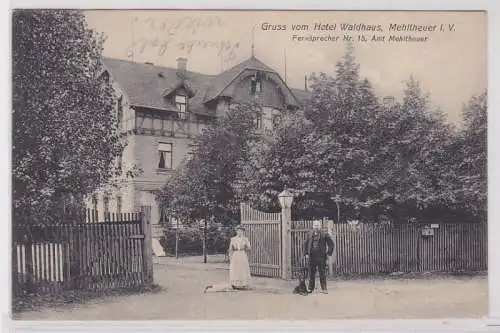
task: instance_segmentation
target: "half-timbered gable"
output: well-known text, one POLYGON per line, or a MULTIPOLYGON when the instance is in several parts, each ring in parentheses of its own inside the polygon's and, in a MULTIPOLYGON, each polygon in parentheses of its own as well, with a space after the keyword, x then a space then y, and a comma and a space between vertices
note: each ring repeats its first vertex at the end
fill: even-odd
POLYGON ((205 99, 205 104, 213 103, 217 104, 217 116, 222 115, 228 110, 231 105, 252 102, 256 102, 261 106, 263 111, 261 117, 257 123, 264 127, 272 128, 273 120, 280 114, 283 109, 298 109, 301 103, 292 91, 283 80, 278 73, 253 56, 251 58, 224 72, 217 76, 212 85, 207 91, 205 99))

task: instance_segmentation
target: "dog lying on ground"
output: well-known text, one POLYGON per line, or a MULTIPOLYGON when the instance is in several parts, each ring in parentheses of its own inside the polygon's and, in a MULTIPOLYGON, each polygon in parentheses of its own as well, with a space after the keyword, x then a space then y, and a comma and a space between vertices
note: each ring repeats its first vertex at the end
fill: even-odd
POLYGON ((309 293, 306 284, 305 280, 301 278, 300 280, 299 278, 299 284, 294 288, 293 292, 294 294, 298 294, 303 296, 307 296, 309 293))
POLYGON ((307 296, 310 293, 306 285, 306 280, 308 276, 308 272, 307 263, 300 269, 299 274, 299 284, 294 288, 293 292, 294 294, 298 294, 303 296, 307 296))

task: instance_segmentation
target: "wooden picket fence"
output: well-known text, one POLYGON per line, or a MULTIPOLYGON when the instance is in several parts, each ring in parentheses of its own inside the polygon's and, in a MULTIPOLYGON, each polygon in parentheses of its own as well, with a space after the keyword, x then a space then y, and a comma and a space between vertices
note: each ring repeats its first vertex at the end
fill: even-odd
POLYGON ((56 293, 66 290, 89 290, 94 291, 118 288, 131 288, 152 284, 153 280, 152 270, 151 233, 149 220, 150 206, 141 213, 110 214, 102 221, 96 221, 90 216, 83 223, 40 225, 13 225, 12 270, 14 296, 29 293, 56 293))
POLYGON ((102 212, 102 213, 97 210, 89 208, 85 210, 84 219, 84 221, 88 223, 97 223, 106 222, 119 221, 123 219, 126 219, 124 220, 130 219, 130 214, 135 214, 133 213, 126 213, 106 212, 102 212))
MULTIPOLYGON (((322 229, 330 234, 335 245, 332 260, 328 262, 327 272, 332 276, 354 276, 381 275, 395 273, 416 273, 431 272, 454 273, 470 273, 487 271, 487 224, 481 223, 450 223, 431 225, 414 223, 401 225, 350 223, 335 224, 331 221, 322 220, 322 229)), ((313 220, 291 220, 287 214, 261 212, 242 202, 241 207, 241 223, 246 229, 246 235, 253 246, 249 259, 251 275, 271 277, 296 278, 305 265, 303 258, 305 241, 313 225, 313 220)))
MULTIPOLYGON (((430 235, 423 234, 424 225, 415 224, 395 225, 365 224, 354 225, 348 224, 329 224, 324 220, 323 229, 331 234, 335 245, 335 250, 332 257, 333 276, 374 275, 400 272, 407 273, 438 272, 457 273, 487 271, 487 225, 482 223, 472 224, 439 224, 430 235)), ((291 236, 292 258, 292 276, 296 277, 302 258, 304 243, 308 233, 312 228, 312 221, 292 221, 291 236)))

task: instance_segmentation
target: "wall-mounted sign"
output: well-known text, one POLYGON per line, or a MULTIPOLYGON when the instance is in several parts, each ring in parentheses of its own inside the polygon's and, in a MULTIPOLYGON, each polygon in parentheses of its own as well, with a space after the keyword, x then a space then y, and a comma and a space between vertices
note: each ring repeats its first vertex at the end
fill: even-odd
POLYGON ((423 228, 422 229, 422 236, 433 236, 434 234, 434 229, 431 227, 427 226, 423 228))

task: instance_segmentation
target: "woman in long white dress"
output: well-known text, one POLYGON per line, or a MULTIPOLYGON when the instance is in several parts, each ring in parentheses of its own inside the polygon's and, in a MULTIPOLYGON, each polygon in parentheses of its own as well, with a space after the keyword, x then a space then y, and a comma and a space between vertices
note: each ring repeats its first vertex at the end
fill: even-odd
POLYGON ((243 235, 244 229, 240 226, 237 230, 237 235, 231 238, 229 249, 230 261, 230 282, 231 286, 235 289, 245 289, 249 288, 250 280, 250 270, 248 256, 251 249, 250 243, 248 239, 243 235))
POLYGON ((205 288, 205 292, 215 292, 235 290, 243 290, 250 289, 250 270, 248 257, 251 247, 249 240, 244 235, 244 228, 240 226, 236 229, 237 235, 231 238, 230 244, 228 249, 230 261, 229 274, 229 284, 226 283, 222 284, 210 285, 205 288))

